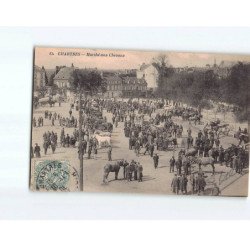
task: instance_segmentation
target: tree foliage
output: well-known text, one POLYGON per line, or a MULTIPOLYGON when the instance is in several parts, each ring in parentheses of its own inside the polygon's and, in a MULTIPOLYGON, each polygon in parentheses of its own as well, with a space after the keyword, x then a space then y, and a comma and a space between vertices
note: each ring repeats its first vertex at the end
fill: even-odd
POLYGON ((48 83, 49 86, 53 86, 54 82, 54 78, 56 74, 55 72, 51 74, 49 78, 48 83))
POLYGON ((81 90, 90 95, 93 95, 99 93, 97 92, 101 92, 104 93, 106 90, 106 83, 105 81, 97 71, 91 71, 87 70, 75 69, 73 73, 73 78, 72 89, 77 92, 79 90, 81 90))
POLYGON ((222 78, 212 70, 188 72, 176 72, 162 78, 158 88, 157 95, 160 97, 171 98, 175 100, 185 102, 195 106, 208 106, 208 100, 224 102, 238 106, 242 112, 245 111, 245 119, 248 115, 249 97, 250 71, 250 64, 247 64, 239 62, 231 68, 228 77, 222 78))
POLYGON ((159 78, 161 79, 165 77, 170 77, 174 72, 173 68, 169 63, 167 55, 163 54, 159 54, 156 58, 153 58, 152 63, 157 69, 159 73, 159 78))

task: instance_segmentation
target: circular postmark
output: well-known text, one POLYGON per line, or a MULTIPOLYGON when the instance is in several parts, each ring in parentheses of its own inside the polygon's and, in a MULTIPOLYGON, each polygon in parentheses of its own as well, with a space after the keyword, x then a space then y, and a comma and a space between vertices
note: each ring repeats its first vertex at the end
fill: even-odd
POLYGON ((36 190, 43 191, 69 191, 70 172, 69 163, 66 161, 50 160, 46 160, 48 161, 42 161, 37 163, 35 169, 35 182, 36 190))

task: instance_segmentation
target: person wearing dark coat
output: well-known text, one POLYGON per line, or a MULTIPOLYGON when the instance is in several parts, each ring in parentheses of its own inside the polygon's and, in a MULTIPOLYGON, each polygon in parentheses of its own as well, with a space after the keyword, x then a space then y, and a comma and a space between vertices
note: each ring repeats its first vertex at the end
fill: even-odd
POLYGON ((201 192, 204 192, 206 184, 206 183, 205 179, 203 175, 199 175, 197 179, 196 178, 196 182, 198 194, 199 196, 201 192))
POLYGON ((70 143, 70 136, 67 134, 65 138, 66 146, 69 147, 70 143))
POLYGON ((46 139, 43 144, 44 152, 45 156, 47 153, 47 152, 49 145, 49 143, 46 139))
POLYGON ((173 172, 174 172, 175 160, 174 156, 172 156, 172 158, 170 160, 170 173, 173 172))
POLYGON ((129 139, 129 150, 132 150, 132 146, 133 140, 131 136, 129 139))
POLYGON ((159 157, 158 154, 156 154, 153 156, 154 166, 155 170, 158 166, 159 161, 159 157))
POLYGON ((143 172, 143 168, 141 164, 139 164, 138 167, 138 176, 139 174, 138 182, 142 182, 143 172))
POLYGON ((144 154, 145 156, 146 152, 149 152, 149 146, 150 146, 148 142, 145 144, 145 150, 144 154))
POLYGON ((111 144, 108 148, 108 153, 107 151, 108 155, 108 161, 112 161, 112 149, 111 144))
POLYGON ((90 159, 91 158, 92 146, 89 146, 88 149, 88 159, 90 159))
POLYGON ((40 152, 40 145, 39 147, 37 143, 36 142, 34 149, 34 151, 35 157, 40 158, 41 157, 40 152))
POLYGON ((152 144, 150 144, 149 148, 150 152, 150 156, 153 157, 154 149, 154 145, 152 144))
POLYGON ((56 149, 56 145, 53 141, 51 144, 52 153, 54 154, 56 149))
POLYGON ((83 154, 87 152, 87 141, 84 139, 82 142, 83 154))
POLYGON ((125 167, 126 171, 126 175, 127 181, 132 181, 132 172, 130 164, 129 164, 125 167))
POLYGON ((176 168, 179 175, 181 174, 182 170, 182 162, 181 157, 179 157, 175 164, 176 164, 176 168))
POLYGON ((176 194, 179 194, 179 177, 178 179, 177 175, 176 173, 173 179, 171 184, 172 192, 176 194))
POLYGON ((194 194, 196 190, 196 181, 195 176, 193 173, 190 177, 190 181, 192 188, 192 194, 194 194))
POLYGON ((180 189, 182 193, 183 194, 187 194, 187 186, 188 180, 186 176, 187 175, 181 175, 180 180, 180 189))

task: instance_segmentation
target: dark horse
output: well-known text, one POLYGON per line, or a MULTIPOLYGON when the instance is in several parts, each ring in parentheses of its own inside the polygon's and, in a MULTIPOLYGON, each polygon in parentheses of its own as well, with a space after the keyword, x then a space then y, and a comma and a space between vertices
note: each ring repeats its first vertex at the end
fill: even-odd
POLYGON ((119 179, 118 178, 118 174, 121 167, 124 167, 124 170, 126 165, 127 167, 127 163, 128 164, 126 160, 118 160, 117 162, 112 164, 110 163, 109 163, 104 166, 104 170, 103 183, 107 183, 108 176, 110 172, 114 172, 115 174, 115 180, 119 179))

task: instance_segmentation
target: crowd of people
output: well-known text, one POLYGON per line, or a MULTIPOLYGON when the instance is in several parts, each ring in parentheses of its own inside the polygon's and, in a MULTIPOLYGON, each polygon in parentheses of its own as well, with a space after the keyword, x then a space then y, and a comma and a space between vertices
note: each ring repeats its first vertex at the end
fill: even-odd
MULTIPOLYGON (((241 145, 241 140, 238 146, 236 144, 224 149, 219 136, 217 127, 211 124, 198 131, 195 137, 190 125, 191 121, 200 124, 202 119, 201 110, 189 107, 182 107, 177 103, 171 103, 165 100, 149 100, 142 102, 130 100, 126 101, 101 99, 83 100, 81 109, 83 119, 82 140, 79 142, 79 130, 76 128, 78 121, 72 114, 73 109, 79 112, 79 104, 77 100, 70 106, 69 117, 64 117, 59 114, 50 112, 46 110, 44 114, 44 119, 51 120, 51 126, 55 126, 55 121, 58 120, 58 125, 62 127, 60 137, 60 146, 66 148, 73 147, 78 149, 78 156, 87 154, 87 159, 97 158, 98 150, 98 140, 92 135, 98 130, 112 132, 113 126, 117 127, 122 123, 124 135, 128 140, 128 149, 134 151, 137 157, 147 155, 152 157, 154 169, 157 169, 160 161, 158 151, 178 152, 177 159, 173 155, 169 162, 169 173, 174 175, 171 185, 173 193, 178 194, 188 194, 188 182, 192 194, 204 192, 206 185, 205 177, 200 168, 198 172, 192 172, 193 158, 206 157, 212 157, 216 163, 230 167, 240 174, 243 174, 243 169, 248 166, 248 153, 241 145), (181 117, 183 121, 189 121, 188 129, 184 131, 183 123, 174 117, 181 117), (103 109, 112 115, 110 123, 103 114, 103 109), (75 128, 71 135, 64 131, 68 128, 75 128), (186 142, 180 145, 178 141, 186 142)), ((143 166, 137 161, 131 161, 124 169, 124 178, 129 181, 136 180, 143 181, 142 175, 143 166)), ((43 142, 44 154, 46 155, 49 147, 54 154, 57 146, 58 146, 57 135, 54 131, 48 131, 43 134, 43 142)), ((37 143, 32 151, 32 157, 41 157, 40 147, 37 143)), ((43 116, 37 119, 33 118, 33 126, 43 126, 43 116)), ((112 162, 112 145, 107 146, 107 161, 112 162)), ((246 129, 238 133, 247 133, 246 129)))
POLYGON ((42 127, 43 125, 43 117, 41 116, 36 119, 34 116, 32 122, 34 128, 37 127, 42 127))
POLYGON ((130 163, 126 164, 124 168, 124 173, 125 171, 124 177, 128 182, 132 181, 132 177, 136 182, 138 179, 138 182, 142 182, 143 172, 143 167, 141 163, 134 160, 133 159, 130 163))

